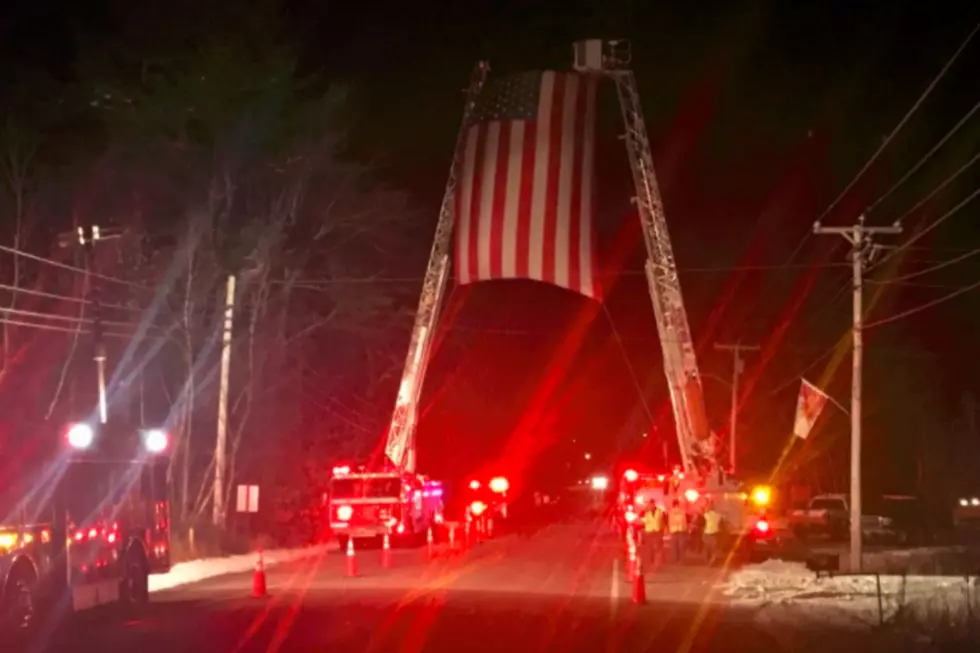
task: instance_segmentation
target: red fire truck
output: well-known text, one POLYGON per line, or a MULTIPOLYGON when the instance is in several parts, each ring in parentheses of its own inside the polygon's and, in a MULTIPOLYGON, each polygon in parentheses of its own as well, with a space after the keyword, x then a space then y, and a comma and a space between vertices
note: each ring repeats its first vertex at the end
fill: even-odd
POLYGON ((167 468, 168 436, 164 430, 125 428, 114 425, 77 423, 65 429, 55 455, 31 474, 23 473, 22 487, 7 485, 0 493, 3 521, 0 525, 0 629, 27 632, 56 605, 69 605, 74 612, 113 602, 136 607, 149 601, 148 575, 170 570, 170 525, 167 468))
POLYGON ((381 472, 367 472, 364 468, 352 469, 347 465, 334 467, 328 494, 329 524, 342 549, 347 547, 348 541, 383 537, 386 533, 397 542, 410 543, 420 542, 430 528, 438 528, 444 521, 443 487, 441 482, 430 480, 423 476, 395 471, 381 472))
POLYGON ((508 492, 510 488, 509 482, 506 477, 497 476, 485 481, 474 479, 468 483, 467 499, 465 507, 465 522, 474 523, 482 526, 482 532, 488 535, 492 535, 495 528, 504 524, 508 517, 508 492))

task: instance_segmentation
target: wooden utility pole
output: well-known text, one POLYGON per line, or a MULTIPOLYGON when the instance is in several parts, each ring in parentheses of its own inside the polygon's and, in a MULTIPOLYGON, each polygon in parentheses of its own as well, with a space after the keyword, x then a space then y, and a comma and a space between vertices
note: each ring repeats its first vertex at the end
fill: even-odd
POLYGON ((844 237, 852 246, 851 252, 853 272, 853 306, 852 337, 853 341, 851 407, 851 449, 849 514, 850 520, 850 571, 860 572, 862 565, 862 534, 861 523, 862 513, 861 468, 862 436, 861 431, 863 347, 863 267, 875 250, 872 238, 876 235, 897 235, 903 230, 899 224, 889 226, 869 227, 865 225, 865 218, 863 214, 855 225, 843 227, 823 227, 820 222, 814 224, 814 233, 820 235, 834 234, 844 237))
POLYGON ((715 343, 716 350, 733 352, 733 375, 731 385, 731 395, 729 439, 730 472, 733 476, 736 472, 736 452, 737 412, 738 392, 740 375, 744 370, 744 361, 741 356, 742 352, 760 350, 760 345, 745 345, 738 342, 734 344, 715 343))
POLYGON ((213 491, 213 508, 212 521, 215 526, 223 527, 226 519, 225 500, 225 481, 227 465, 227 441, 229 384, 233 321, 236 292, 236 279, 234 275, 229 275, 227 280, 222 342, 217 425, 214 456, 215 468, 213 491))

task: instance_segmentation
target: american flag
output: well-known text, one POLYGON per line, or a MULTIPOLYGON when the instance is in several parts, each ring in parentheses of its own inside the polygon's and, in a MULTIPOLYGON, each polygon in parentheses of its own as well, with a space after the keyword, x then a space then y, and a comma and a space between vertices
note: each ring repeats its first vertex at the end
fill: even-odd
POLYGON ((526 278, 553 284, 597 299, 599 295, 593 226, 595 104, 598 78, 573 72, 535 71, 489 81, 478 98, 465 137, 461 174, 456 197, 456 275, 459 284, 496 279, 526 278))

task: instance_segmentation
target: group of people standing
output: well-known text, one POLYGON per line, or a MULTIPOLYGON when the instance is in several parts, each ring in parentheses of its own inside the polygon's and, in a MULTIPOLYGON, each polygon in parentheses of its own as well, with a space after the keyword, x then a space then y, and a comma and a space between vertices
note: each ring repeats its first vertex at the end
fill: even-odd
POLYGON ((678 564, 683 561, 688 551, 700 549, 703 559, 709 564, 714 564, 717 558, 718 548, 718 540, 722 525, 722 515, 716 511, 712 502, 706 502, 702 511, 691 519, 679 500, 674 499, 669 509, 665 510, 663 505, 651 503, 642 515, 642 535, 641 542, 645 557, 659 567, 664 561, 665 550, 669 552, 669 563, 678 564))

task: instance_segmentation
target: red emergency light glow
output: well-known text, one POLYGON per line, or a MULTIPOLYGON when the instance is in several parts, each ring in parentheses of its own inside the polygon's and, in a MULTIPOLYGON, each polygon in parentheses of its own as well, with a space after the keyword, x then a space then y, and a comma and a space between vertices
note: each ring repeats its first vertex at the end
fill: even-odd
POLYGON ((697 490, 692 488, 690 488, 685 491, 684 495, 688 502, 693 503, 697 502, 700 496, 697 490))
POLYGON ((469 486, 470 490, 478 490, 480 487, 480 482, 477 480, 474 480, 470 481, 469 486))
POLYGON ((352 507, 348 505, 342 505, 337 508, 336 512, 337 518, 341 521, 348 521, 352 518, 353 511, 352 507))
POLYGON ((631 482, 635 482, 638 478, 638 472, 633 469, 629 469, 624 472, 624 477, 626 481, 631 482))
POLYGON ((471 513, 475 516, 480 516, 487 508, 486 504, 480 501, 475 501, 471 503, 470 509, 471 513))
POLYGON ((495 477, 489 482, 489 487, 492 492, 499 493, 504 493, 508 491, 509 487, 509 483, 507 479, 503 477, 495 477))
POLYGON ((764 534, 768 533, 770 529, 770 525, 768 521, 764 518, 760 518, 756 523, 755 528, 759 533, 764 534))
POLYGON ((625 519, 627 523, 631 524, 637 520, 637 514, 631 510, 628 510, 625 514, 625 519))
POLYGON ((342 475, 350 473, 350 465, 345 465, 341 466, 334 467, 332 471, 333 475, 342 475))

